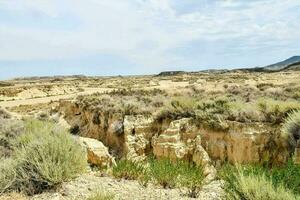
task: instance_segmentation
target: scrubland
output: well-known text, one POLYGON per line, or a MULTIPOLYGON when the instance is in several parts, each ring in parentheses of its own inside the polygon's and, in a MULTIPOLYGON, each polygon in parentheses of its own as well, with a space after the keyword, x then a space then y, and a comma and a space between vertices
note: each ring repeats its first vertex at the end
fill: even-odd
POLYGON ((300 169, 298 155, 300 132, 300 72, 253 73, 239 72, 227 72, 225 73, 187 73, 171 76, 96 77, 79 77, 35 79, 20 79, 1 82, 0 89, 0 139, 0 199, 54 199, 50 194, 61 195, 59 199, 88 199, 92 200, 113 199, 138 199, 139 193, 146 193, 139 198, 154 199, 182 199, 186 198, 211 199, 227 199, 268 200, 300 199, 300 169), (91 149, 80 144, 76 137, 91 137, 103 143, 116 162, 110 166, 100 167, 88 160, 91 149), (264 155, 252 155, 256 159, 233 162, 228 156, 233 149, 241 148, 245 144, 254 149, 252 152, 264 155), (227 157, 223 156, 224 152, 212 151, 204 133, 223 136, 217 141, 226 148, 227 157), (266 141, 259 141, 265 145, 256 145, 258 136, 254 127, 262 127, 268 134, 266 141), (250 127, 251 133, 238 133, 242 135, 234 139, 237 133, 233 131, 237 126, 250 127), (213 179, 208 180, 207 166, 212 167, 217 172, 213 179), (287 155, 278 162, 271 154, 277 155, 283 148, 287 155), (94 185, 79 194, 80 189, 88 188, 89 179, 83 179, 90 176, 94 185), (65 102, 71 104, 74 111, 65 106, 65 102), (116 147, 122 148, 122 154, 117 154, 116 147), (128 122, 129 117, 137 117, 137 120, 128 122), (182 127, 182 119, 189 119, 182 127), (163 195, 158 197, 155 191, 160 191, 163 195), (126 184, 136 189, 124 188, 126 184), (201 157, 197 155, 201 148, 201 157), (136 157, 130 157, 133 151, 136 157), (40 196, 44 194, 51 196, 40 196))

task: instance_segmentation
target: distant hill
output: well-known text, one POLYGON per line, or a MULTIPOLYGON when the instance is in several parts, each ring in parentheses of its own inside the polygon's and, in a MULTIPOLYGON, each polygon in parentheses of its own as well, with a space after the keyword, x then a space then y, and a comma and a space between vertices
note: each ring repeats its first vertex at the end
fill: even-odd
POLYGON ((290 70, 294 70, 298 68, 299 68, 300 60, 300 56, 294 56, 292 57, 287 59, 283 61, 270 65, 269 65, 265 67, 263 67, 264 70, 275 71, 290 70), (296 67, 297 66, 299 67, 296 67))
POLYGON ((296 70, 300 70, 300 56, 294 56, 292 57, 287 59, 283 61, 273 64, 263 67, 248 68, 238 69, 232 70, 234 71, 238 70, 242 71, 257 72, 274 72, 283 71, 296 70))
POLYGON ((164 72, 160 72, 157 76, 171 76, 178 75, 186 73, 187 72, 181 71, 162 71, 164 72))

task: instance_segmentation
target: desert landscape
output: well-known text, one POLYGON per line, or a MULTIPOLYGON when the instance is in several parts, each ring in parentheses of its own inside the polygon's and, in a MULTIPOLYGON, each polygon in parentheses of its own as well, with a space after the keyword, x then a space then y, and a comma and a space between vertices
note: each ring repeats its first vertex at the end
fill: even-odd
POLYGON ((300 0, 93 0, 0 0, 0 200, 226 200, 300 200, 300 0))
POLYGON ((59 77, 37 77, 13 79, 1 82, 0 94, 1 118, 0 128, 1 168, 0 185, 1 199, 145 199, 251 199, 247 195, 253 196, 258 199, 298 199, 300 193, 299 186, 300 162, 298 141, 299 137, 300 91, 300 72, 295 68, 276 71, 226 70, 195 72, 164 72, 157 75, 138 76, 96 77, 77 76, 59 77))

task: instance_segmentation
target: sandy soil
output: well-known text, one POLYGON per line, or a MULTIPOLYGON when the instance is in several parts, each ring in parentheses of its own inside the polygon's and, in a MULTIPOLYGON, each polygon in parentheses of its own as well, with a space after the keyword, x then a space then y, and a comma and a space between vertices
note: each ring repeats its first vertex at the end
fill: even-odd
MULTIPOLYGON (((73 181, 68 183, 64 183, 58 191, 54 192, 44 193, 40 195, 35 196, 30 200, 71 200, 78 199, 82 200, 86 199, 90 196, 97 191, 101 191, 106 193, 115 195, 114 199, 123 200, 156 200, 160 199, 165 200, 170 200, 191 199, 186 196, 186 192, 184 190, 174 189, 164 189, 159 186, 150 185, 150 184, 146 187, 143 186, 136 181, 132 181, 121 179, 122 180, 115 179, 111 177, 102 177, 96 174, 87 174, 79 177, 73 181)), ((222 182, 218 181, 214 181, 209 184, 204 186, 197 199, 206 200, 218 200, 222 199, 222 182)))
POLYGON ((74 98, 79 95, 85 95, 92 94, 97 92, 101 93, 110 91, 112 89, 108 88, 88 88, 83 92, 81 92, 73 94, 61 95, 46 97, 35 98, 23 99, 14 100, 8 101, 4 101, 0 102, 0 107, 8 108, 17 106, 22 105, 30 105, 44 103, 48 103, 52 101, 57 101, 63 99, 70 99, 74 98))

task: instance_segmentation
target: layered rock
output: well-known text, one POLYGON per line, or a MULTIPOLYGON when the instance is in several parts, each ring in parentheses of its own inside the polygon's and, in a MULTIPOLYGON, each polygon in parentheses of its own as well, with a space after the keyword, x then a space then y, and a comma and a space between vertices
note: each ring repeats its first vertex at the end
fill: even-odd
POLYGON ((201 145, 201 137, 196 126, 192 123, 192 119, 185 118, 171 122, 169 127, 159 135, 154 136, 152 139, 153 154, 158 158, 168 158, 174 161, 179 160, 185 160, 193 162, 197 165, 203 167, 204 174, 206 177, 206 181, 208 182, 214 179, 216 175, 216 171, 207 153, 201 145))
POLYGON ((108 148, 103 145, 103 143, 95 139, 81 137, 77 137, 78 142, 86 149, 87 155, 87 161, 92 165, 94 165, 98 167, 103 168, 111 167, 116 164, 114 159, 110 154, 109 155, 108 148))
POLYGON ((210 156, 212 160, 221 162, 242 163, 260 163, 265 162, 284 163, 288 160, 290 155, 288 149, 288 142, 280 138, 280 128, 259 124, 251 124, 231 123, 228 132, 217 132, 203 129, 199 130, 200 134, 202 138, 202 145, 210 156))
POLYGON ((138 116, 125 116, 124 121, 124 127, 125 149, 125 154, 127 159, 135 161, 143 160, 145 159, 147 154, 151 151, 151 138, 152 138, 154 134, 152 129, 152 125, 154 121, 152 117, 140 115, 136 115, 138 116))
POLYGON ((216 131, 200 128, 194 124, 192 119, 185 118, 173 121, 164 121, 161 123, 156 123, 152 116, 138 115, 126 115, 119 113, 110 113, 95 109, 90 109, 72 102, 61 102, 61 111, 65 116, 67 122, 82 136, 96 139, 102 142, 114 156, 123 157, 132 160, 143 160, 148 154, 153 154, 158 158, 167 157, 173 160, 181 159, 190 161, 203 166, 211 166, 211 159, 214 164, 227 162, 238 163, 257 163, 266 162, 284 163, 289 159, 290 155, 287 142, 281 139, 279 135, 280 128, 265 124, 228 122, 229 126, 228 131, 216 131))
POLYGON ((63 101, 60 104, 60 112, 64 115, 66 120, 71 126, 71 132, 76 135, 76 134, 80 134, 80 136, 92 138, 101 141, 104 145, 109 147, 110 153, 116 156, 123 157, 125 144, 124 131, 123 120, 124 122, 124 116, 119 113, 115 113, 103 112, 95 110, 89 110, 84 108, 73 102, 63 101))

